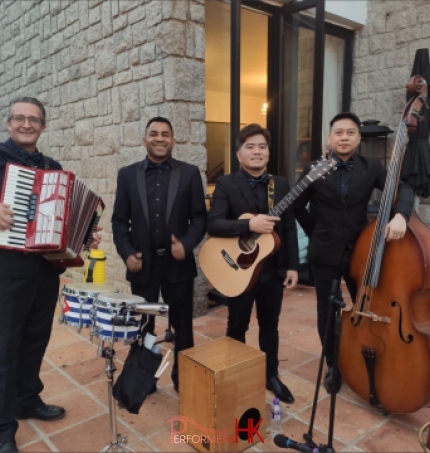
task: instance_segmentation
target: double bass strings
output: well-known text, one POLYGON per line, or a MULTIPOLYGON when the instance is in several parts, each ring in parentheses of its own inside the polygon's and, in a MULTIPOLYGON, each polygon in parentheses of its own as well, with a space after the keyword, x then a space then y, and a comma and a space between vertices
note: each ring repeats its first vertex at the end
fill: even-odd
POLYGON ((396 190, 400 167, 402 159, 404 138, 407 130, 406 124, 406 120, 402 120, 399 126, 399 130, 387 173, 387 177, 382 196, 375 227, 375 232, 372 239, 362 284, 359 291, 360 311, 370 311, 372 289, 377 287, 379 278, 379 274, 385 245, 385 229, 390 217, 390 213, 396 190), (370 293, 366 293, 366 289, 370 288, 370 293))

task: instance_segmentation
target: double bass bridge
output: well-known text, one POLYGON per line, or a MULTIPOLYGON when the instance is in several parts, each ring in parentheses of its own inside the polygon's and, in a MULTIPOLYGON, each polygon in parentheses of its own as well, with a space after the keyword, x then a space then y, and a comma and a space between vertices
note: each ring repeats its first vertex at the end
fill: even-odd
POLYGON ((391 317, 379 316, 372 312, 368 311, 362 312, 364 311, 355 311, 354 315, 366 317, 371 319, 372 321, 377 322, 381 322, 389 324, 391 323, 391 317))

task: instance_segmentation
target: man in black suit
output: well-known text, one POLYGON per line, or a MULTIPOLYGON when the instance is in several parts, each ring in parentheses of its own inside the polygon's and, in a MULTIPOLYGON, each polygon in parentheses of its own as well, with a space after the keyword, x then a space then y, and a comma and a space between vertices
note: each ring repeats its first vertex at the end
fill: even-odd
MULTIPOLYGON (((164 302, 169 305, 169 316, 175 332, 175 361, 172 371, 172 379, 175 390, 178 390, 178 380, 177 357, 178 352, 193 346, 192 316, 193 312, 193 283, 197 272, 193 250, 204 237, 206 224, 206 210, 204 192, 200 172, 196 166, 174 159, 171 155, 175 143, 172 126, 168 118, 156 117, 148 121, 143 143, 147 150, 147 157, 142 161, 120 169, 117 181, 117 189, 112 218, 113 239, 119 254, 127 266, 126 277, 131 284, 131 293, 143 297, 149 302, 158 301, 160 289, 164 302)), ((145 327, 145 331, 153 331, 155 321, 151 319, 145 327)))
POLYGON ((259 329, 259 339, 260 349, 266 353, 266 384, 268 389, 274 392, 275 396, 287 403, 295 401, 289 389, 278 377, 278 354, 279 342, 278 325, 284 289, 296 286, 298 279, 298 248, 296 224, 291 210, 285 211, 281 217, 268 216, 270 204, 276 205, 289 191, 289 184, 285 178, 270 175, 265 171, 269 160, 270 132, 257 124, 249 124, 240 131, 237 141, 237 156, 242 168, 238 171, 228 175, 220 177, 217 181, 208 220, 208 232, 210 236, 225 237, 246 236, 252 233, 269 234, 275 230, 281 239, 280 249, 266 261, 256 284, 247 292, 239 296, 228 298, 229 309, 227 335, 241 342, 245 342, 245 335, 249 325, 252 308, 255 300, 259 329), (256 213, 252 219, 238 219, 243 213, 256 213), (271 194, 274 187, 274 193, 271 201, 271 194))
MULTIPOLYGON (((355 281, 350 276, 349 269, 353 249, 357 239, 367 224, 367 208, 373 189, 383 190, 387 173, 379 160, 356 155, 356 151, 361 139, 360 132, 360 120, 355 114, 348 112, 337 114, 331 121, 328 141, 332 156, 337 162, 337 170, 326 177, 313 183, 294 203, 294 211, 298 221, 310 239, 308 251, 308 257, 311 264, 317 296, 318 331, 322 345, 328 323, 329 303, 333 280, 339 281, 343 277, 353 301, 355 300, 357 289, 355 281), (310 201, 310 212, 306 207, 310 201)), ((393 217, 386 227, 385 236, 387 241, 401 239, 405 234, 407 225, 413 206, 413 189, 407 185, 400 183, 393 217)), ((327 371, 324 382, 328 393, 339 392, 342 377, 338 374, 337 389, 333 389, 333 331, 328 332, 326 352, 327 371)), ((310 171, 310 163, 303 170, 300 180, 310 171)))
MULTIPOLYGON (((65 408, 44 403, 39 395, 44 387, 39 375, 44 354, 49 341, 59 288, 59 276, 64 270, 55 267, 41 255, 26 253, 10 249, 0 248, 0 453, 17 452, 15 437, 18 426, 16 419, 26 419, 30 418, 51 421, 65 417, 65 408)), ((6 163, 10 162, 24 166, 42 169, 61 170, 61 164, 39 152, 36 143, 46 127, 46 113, 43 104, 33 97, 18 97, 11 101, 6 125, 11 137, 4 143, 0 144, 0 188, 3 184, 6 163)), ((15 226, 14 213, 10 204, 0 203, 0 233, 7 236, 9 230, 15 226)), ((100 236, 96 235, 94 246, 100 241, 100 236)))

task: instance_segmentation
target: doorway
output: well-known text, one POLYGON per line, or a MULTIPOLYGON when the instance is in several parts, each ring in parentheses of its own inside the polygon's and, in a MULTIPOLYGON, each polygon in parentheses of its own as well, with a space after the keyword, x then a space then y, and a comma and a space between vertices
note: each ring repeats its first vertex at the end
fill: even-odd
MULTIPOLYGON (((231 162, 234 157, 231 152, 230 127, 230 77, 231 65, 230 42, 230 3, 212 0, 205 3, 206 17, 205 33, 206 45, 205 67, 206 71, 206 143, 208 163, 206 172, 208 188, 210 192, 218 176, 230 173, 232 169, 231 162)), ((267 127, 267 113, 269 108, 267 94, 269 13, 258 11, 243 6, 241 10, 240 91, 240 126, 242 127, 250 123, 258 123, 264 127, 267 127)))

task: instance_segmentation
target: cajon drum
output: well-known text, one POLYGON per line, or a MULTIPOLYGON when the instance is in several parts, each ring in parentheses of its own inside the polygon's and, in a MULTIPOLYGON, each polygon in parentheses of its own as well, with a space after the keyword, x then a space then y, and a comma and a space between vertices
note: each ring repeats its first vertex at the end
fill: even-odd
POLYGON ((266 359, 264 353, 249 346, 228 337, 224 337, 180 352, 178 358, 180 390, 179 395, 179 421, 174 442, 186 441, 200 452, 239 452, 264 439, 267 423, 264 419, 266 415, 265 390, 266 370, 266 359))

